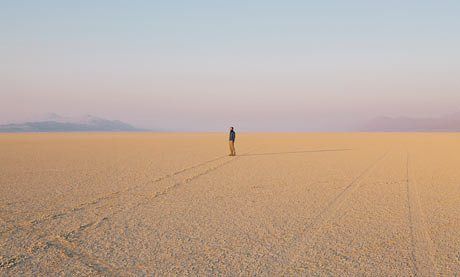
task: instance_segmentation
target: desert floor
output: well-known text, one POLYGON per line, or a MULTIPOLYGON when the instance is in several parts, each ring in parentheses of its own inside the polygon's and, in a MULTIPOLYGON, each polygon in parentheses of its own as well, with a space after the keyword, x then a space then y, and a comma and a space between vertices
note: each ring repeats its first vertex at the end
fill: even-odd
POLYGON ((411 276, 455 275, 460 273, 460 134, 339 133, 335 134, 237 134, 237 157, 228 157, 227 134, 160 134, 144 133, 88 134, 0 134, 0 275, 159 275, 172 274, 187 275, 378 275, 411 276))

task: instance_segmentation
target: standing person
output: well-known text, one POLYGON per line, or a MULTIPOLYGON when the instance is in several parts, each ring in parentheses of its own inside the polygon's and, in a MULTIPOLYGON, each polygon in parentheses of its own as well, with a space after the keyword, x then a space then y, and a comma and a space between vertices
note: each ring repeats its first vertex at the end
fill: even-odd
POLYGON ((229 140, 230 153, 229 156, 236 156, 235 145, 234 147, 235 137, 235 132, 233 127, 230 127, 229 140))

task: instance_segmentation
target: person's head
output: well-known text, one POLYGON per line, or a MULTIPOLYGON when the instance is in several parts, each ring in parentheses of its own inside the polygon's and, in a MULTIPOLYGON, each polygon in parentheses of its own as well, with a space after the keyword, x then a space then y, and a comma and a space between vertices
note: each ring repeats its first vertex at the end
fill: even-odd
POLYGON ((230 131, 233 131, 234 129, 234 127, 230 127, 230 131))

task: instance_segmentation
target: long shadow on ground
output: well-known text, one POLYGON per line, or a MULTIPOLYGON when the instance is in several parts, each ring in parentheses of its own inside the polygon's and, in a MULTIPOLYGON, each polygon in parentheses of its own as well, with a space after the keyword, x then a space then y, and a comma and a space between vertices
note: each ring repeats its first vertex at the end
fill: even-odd
POLYGON ((256 153, 237 155, 240 156, 256 156, 271 155, 290 154, 308 153, 327 152, 331 152, 350 151, 354 149, 324 149, 322 150, 313 150, 295 151, 281 152, 263 153, 256 153))

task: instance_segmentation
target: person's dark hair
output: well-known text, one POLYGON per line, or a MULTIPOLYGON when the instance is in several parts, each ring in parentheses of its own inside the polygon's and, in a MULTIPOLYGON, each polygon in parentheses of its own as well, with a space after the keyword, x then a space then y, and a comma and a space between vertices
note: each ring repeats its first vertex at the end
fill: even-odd
POLYGON ((229 128, 231 128, 233 131, 234 127, 233 126, 229 128))

